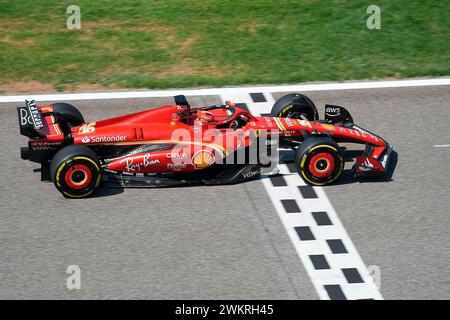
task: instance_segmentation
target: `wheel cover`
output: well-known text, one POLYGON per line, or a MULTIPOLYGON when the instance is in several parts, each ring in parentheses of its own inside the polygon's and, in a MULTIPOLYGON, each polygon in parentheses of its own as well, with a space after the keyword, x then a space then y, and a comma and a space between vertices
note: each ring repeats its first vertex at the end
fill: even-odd
POLYGON ((313 156, 309 162, 308 169, 311 175, 317 178, 324 178, 331 175, 334 171, 336 166, 336 161, 332 154, 326 152, 322 152, 313 156))
POLYGON ((65 174, 65 182, 68 187, 74 190, 82 190, 86 188, 91 184, 93 175, 91 170, 88 166, 81 164, 75 164, 68 169, 65 174))

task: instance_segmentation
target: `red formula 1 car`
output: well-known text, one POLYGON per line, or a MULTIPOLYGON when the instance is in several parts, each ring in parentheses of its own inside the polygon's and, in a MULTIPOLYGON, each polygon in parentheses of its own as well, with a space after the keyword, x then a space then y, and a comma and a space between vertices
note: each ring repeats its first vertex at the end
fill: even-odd
POLYGON ((26 106, 17 108, 21 135, 29 137, 28 146, 21 148, 21 158, 41 164, 41 179, 53 182, 57 189, 67 198, 80 198, 90 196, 102 183, 124 186, 148 187, 153 186, 171 186, 185 184, 230 184, 256 178, 264 167, 272 165, 274 146, 295 149, 295 162, 299 175, 310 185, 324 185, 332 183, 341 177, 344 169, 344 154, 338 143, 345 142, 365 144, 365 151, 355 159, 354 172, 357 176, 385 175, 392 148, 387 142, 378 136, 355 125, 348 111, 340 106, 326 105, 324 120, 319 120, 317 109, 309 98, 301 94, 289 94, 278 99, 274 105, 270 117, 257 117, 229 102, 224 105, 192 108, 184 96, 175 96, 175 104, 132 114, 94 122, 86 122, 80 112, 71 104, 57 103, 46 106, 37 106, 34 101, 26 102, 26 106))

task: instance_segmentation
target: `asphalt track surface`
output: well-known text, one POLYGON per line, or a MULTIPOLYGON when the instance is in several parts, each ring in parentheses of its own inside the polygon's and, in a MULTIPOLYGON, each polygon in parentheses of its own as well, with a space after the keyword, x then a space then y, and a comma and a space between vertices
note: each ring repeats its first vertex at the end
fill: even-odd
MULTIPOLYGON (((232 186, 195 187, 161 189, 103 189, 93 198, 81 200, 65 200, 50 183, 41 183, 36 164, 20 160, 19 147, 25 145, 26 138, 19 136, 16 109, 17 103, 0 103, 2 147, 0 158, 3 174, 0 184, 0 299, 119 299, 318 299, 317 294, 283 227, 261 182, 254 181, 232 186), (66 267, 77 264, 81 269, 81 290, 67 290, 66 285, 66 267)), ((381 293, 385 299, 450 299, 450 252, 449 248, 450 204, 450 148, 437 148, 433 146, 450 144, 450 86, 445 86, 305 92, 315 102, 321 113, 325 103, 341 104, 349 109, 358 125, 376 132, 391 143, 398 153, 398 162, 391 182, 355 182, 347 173, 340 184, 323 188, 366 265, 378 265, 381 271, 381 293)), ((171 103, 172 98, 88 100, 71 102, 82 111, 86 119, 92 121, 171 103)), ((193 105, 221 103, 218 96, 188 97, 193 105)), ((275 98, 282 94, 274 93, 275 98)))

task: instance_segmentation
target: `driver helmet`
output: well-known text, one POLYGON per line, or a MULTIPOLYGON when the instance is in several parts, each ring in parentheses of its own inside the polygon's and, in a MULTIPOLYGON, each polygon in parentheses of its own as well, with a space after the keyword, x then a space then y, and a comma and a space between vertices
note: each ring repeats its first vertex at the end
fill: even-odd
POLYGON ((214 115, 212 113, 199 110, 198 112, 197 110, 197 114, 196 118, 197 122, 204 125, 210 122, 213 122, 215 119, 214 115))

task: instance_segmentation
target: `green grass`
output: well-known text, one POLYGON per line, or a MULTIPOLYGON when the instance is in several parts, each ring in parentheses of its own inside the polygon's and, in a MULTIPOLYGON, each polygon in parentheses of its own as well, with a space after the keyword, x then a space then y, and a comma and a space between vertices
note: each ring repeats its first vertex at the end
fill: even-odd
POLYGON ((34 81, 51 84, 58 90, 73 90, 83 84, 98 84, 105 87, 137 87, 155 88, 284 83, 324 80, 368 79, 450 75, 450 4, 444 0, 413 1, 383 0, 374 2, 382 9, 381 30, 367 30, 366 25, 368 1, 284 0, 273 1, 263 0, 240 1, 234 0, 149 0, 145 1, 101 0, 60 1, 56 0, 0 0, 0 84, 24 83, 34 81), (81 7, 81 30, 66 29, 66 7, 74 3, 81 7))

